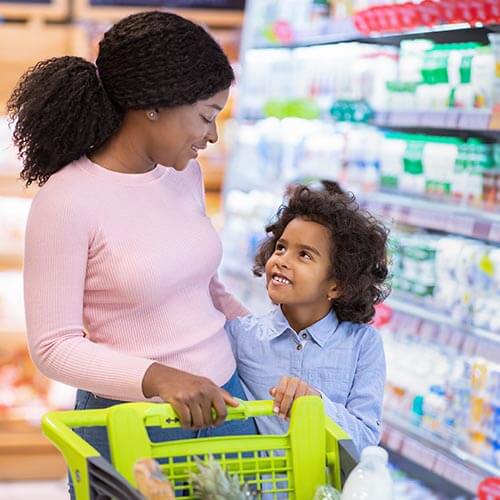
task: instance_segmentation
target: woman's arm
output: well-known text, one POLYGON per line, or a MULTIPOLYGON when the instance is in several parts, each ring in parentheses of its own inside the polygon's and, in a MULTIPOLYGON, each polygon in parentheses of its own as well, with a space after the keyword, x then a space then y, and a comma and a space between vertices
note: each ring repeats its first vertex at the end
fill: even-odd
POLYGON ((24 280, 24 289, 28 344, 32 358, 39 370, 49 377, 75 387, 125 400, 144 400, 141 384, 146 371, 153 361, 113 350, 109 347, 97 344, 84 335, 83 315, 84 285, 86 277, 89 248, 94 235, 93 222, 79 199, 75 199, 62 190, 41 190, 34 199, 27 224, 25 247, 24 280))
POLYGON ((250 313, 233 295, 228 292, 220 281, 218 276, 214 276, 210 283, 210 293, 215 307, 224 314, 227 320, 230 320, 248 315, 250 313))

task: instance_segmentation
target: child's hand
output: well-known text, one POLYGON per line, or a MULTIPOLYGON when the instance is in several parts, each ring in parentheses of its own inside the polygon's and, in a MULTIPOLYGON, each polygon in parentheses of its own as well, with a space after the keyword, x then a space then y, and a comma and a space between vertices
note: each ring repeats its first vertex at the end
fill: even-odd
POLYGON ((302 380, 296 377, 283 376, 280 380, 278 387, 271 388, 269 392, 274 399, 274 403, 273 412, 284 419, 289 417, 290 410, 293 402, 296 398, 307 395, 313 395, 320 396, 319 391, 312 387, 302 380))

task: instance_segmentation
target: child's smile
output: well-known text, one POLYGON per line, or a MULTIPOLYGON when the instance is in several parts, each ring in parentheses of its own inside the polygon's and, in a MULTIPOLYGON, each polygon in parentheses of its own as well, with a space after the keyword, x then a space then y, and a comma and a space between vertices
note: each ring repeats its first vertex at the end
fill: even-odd
POLYGON ((287 286, 292 284, 292 281, 285 275, 279 272, 273 272, 272 275, 272 279, 270 285, 281 286, 287 286))

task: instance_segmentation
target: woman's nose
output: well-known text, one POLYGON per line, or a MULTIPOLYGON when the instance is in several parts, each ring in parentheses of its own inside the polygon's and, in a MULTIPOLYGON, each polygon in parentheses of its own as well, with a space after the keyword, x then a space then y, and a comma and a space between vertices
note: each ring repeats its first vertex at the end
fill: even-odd
POLYGON ((208 142, 212 143, 216 143, 218 140, 217 126, 215 122, 214 120, 214 122, 210 124, 209 132, 207 136, 208 140, 208 142))

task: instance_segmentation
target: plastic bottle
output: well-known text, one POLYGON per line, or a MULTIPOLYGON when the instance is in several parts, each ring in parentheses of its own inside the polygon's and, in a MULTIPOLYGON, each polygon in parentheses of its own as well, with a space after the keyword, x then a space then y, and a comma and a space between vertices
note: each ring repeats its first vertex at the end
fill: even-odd
POLYGON ((380 447, 374 446, 369 446, 362 450, 360 463, 352 471, 345 484, 342 495, 342 500, 393 500, 394 496, 393 487, 393 483, 388 468, 388 455, 387 451, 380 447))

